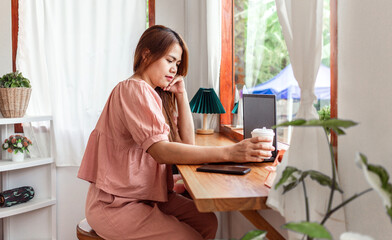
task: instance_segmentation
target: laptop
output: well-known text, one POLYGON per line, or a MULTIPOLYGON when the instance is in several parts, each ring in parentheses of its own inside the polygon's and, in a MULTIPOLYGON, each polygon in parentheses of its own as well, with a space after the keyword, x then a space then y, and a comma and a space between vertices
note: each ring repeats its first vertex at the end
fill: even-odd
MULTIPOLYGON (((251 138, 251 133, 253 129, 258 128, 264 128, 262 127, 270 128, 276 124, 276 96, 267 94, 243 94, 243 121, 244 139, 251 138)), ((277 155, 277 138, 276 129, 274 129, 274 134, 273 145, 276 149, 272 153, 272 157, 263 161, 274 161, 277 155)))

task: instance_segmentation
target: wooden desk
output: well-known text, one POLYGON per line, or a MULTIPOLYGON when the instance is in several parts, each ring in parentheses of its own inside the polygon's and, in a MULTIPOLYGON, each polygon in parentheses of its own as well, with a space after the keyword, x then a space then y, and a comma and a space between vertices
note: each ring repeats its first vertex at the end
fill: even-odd
MULTIPOLYGON (((275 240, 284 239, 256 210, 267 209, 266 202, 269 190, 270 189, 263 184, 268 174, 266 167, 271 166, 273 163, 253 163, 249 164, 243 164, 252 169, 248 174, 242 176, 200 172, 195 169, 201 165, 177 165, 188 191, 194 200, 197 208, 200 212, 229 211, 240 211, 256 228, 268 231, 267 238, 275 240)), ((235 142, 215 132, 213 135, 196 135, 196 145, 205 146, 221 146, 234 144, 235 142)))

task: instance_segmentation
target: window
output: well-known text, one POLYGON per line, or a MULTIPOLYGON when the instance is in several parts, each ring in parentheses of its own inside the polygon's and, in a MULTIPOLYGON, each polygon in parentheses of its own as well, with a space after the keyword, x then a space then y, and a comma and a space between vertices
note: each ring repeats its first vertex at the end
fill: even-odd
POLYGON ((151 26, 155 25, 155 0, 146 0, 146 29, 151 26))
MULTIPOLYGON (((233 131, 233 127, 239 127, 241 122, 236 115, 232 116, 231 111, 238 99, 238 95, 239 90, 250 93, 256 93, 273 94, 277 95, 277 111, 278 123, 293 119, 299 106, 299 97, 288 97, 287 94, 268 91, 268 89, 262 92, 254 90, 260 87, 264 87, 263 83, 277 79, 276 75, 285 73, 290 70, 290 62, 285 42, 282 33, 276 10, 275 0, 234 0, 232 1, 222 1, 222 49, 231 49, 231 52, 222 52, 221 81, 220 98, 226 109, 231 109, 223 116, 221 116, 221 131, 231 134, 238 135, 238 130, 233 131), (231 58, 231 65, 224 62, 231 58), (228 34, 224 31, 232 31, 228 34)), ((323 44, 322 63, 325 67, 323 73, 327 74, 327 81, 329 84, 329 67, 335 60, 330 60, 330 49, 336 48, 330 44, 330 12, 329 10, 335 0, 328 1, 324 1, 324 21, 323 44)), ((319 99, 315 106, 318 110, 325 105, 330 105, 329 89, 323 89, 324 97, 319 99)), ((286 129, 278 129, 278 140, 287 143, 290 138, 290 132, 286 129)))

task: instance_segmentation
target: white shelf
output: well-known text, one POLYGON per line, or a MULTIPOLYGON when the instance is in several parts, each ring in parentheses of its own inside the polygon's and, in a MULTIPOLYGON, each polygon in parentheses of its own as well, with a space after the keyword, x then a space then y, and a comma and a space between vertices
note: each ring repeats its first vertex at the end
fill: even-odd
MULTIPOLYGON (((0 224, 2 224, 2 228, 0 228, 0 240, 27 239, 37 239, 48 238, 53 240, 57 238, 56 205, 56 169, 53 156, 52 157, 53 131, 52 127, 53 120, 52 116, 25 116, 22 118, 0 118, 0 137, 4 139, 15 132, 13 126, 14 124, 36 122, 44 122, 48 129, 38 136, 50 140, 49 150, 50 156, 37 158, 25 158, 23 162, 13 162, 9 153, 2 151, 0 157, 0 189, 3 190, 19 187, 27 184, 33 186, 36 191, 34 198, 25 203, 16 204, 10 207, 0 207, 0 224), (29 237, 25 236, 28 231, 29 237)), ((44 153, 38 153, 40 157, 44 153)), ((33 138, 37 137, 31 133, 33 138)), ((37 139, 32 140, 37 141, 37 139)))
POLYGON ((24 158, 26 159, 22 162, 14 162, 11 160, 0 160, 0 172, 22 169, 32 167, 39 166, 47 164, 50 164, 54 162, 53 158, 24 158))
POLYGON ((19 214, 24 213, 43 208, 57 204, 55 199, 36 199, 34 198, 29 201, 24 203, 17 204, 10 207, 1 208, 0 211, 0 218, 3 218, 13 216, 19 214))
POLYGON ((26 116, 22 118, 0 118, 0 125, 13 124, 23 123, 28 122, 32 122, 47 121, 52 120, 52 116, 26 116))

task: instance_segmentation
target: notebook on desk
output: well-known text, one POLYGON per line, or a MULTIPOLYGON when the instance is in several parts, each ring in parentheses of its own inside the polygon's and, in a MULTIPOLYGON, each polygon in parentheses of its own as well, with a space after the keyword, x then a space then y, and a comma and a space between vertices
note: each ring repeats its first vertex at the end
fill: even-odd
MULTIPOLYGON (((251 133, 253 129, 258 128, 264 128, 262 127, 270 128, 276 124, 276 99, 275 95, 259 94, 243 94, 243 122, 244 138, 251 138, 251 133)), ((272 157, 268 159, 265 159, 265 161, 274 161, 277 155, 277 138, 276 129, 274 129, 274 134, 273 145, 276 149, 272 153, 272 157)))

